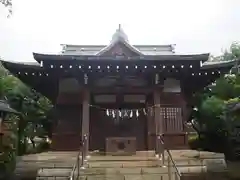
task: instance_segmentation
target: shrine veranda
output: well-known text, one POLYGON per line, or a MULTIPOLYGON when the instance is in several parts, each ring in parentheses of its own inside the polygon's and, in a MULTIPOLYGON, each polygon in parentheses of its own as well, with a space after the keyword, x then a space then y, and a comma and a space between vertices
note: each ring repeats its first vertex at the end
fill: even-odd
POLYGON ((227 72, 234 65, 234 61, 224 62, 208 62, 209 54, 177 55, 174 51, 174 45, 131 45, 128 40, 126 35, 120 27, 113 36, 110 44, 105 46, 97 45, 74 45, 64 44, 61 54, 43 54, 33 53, 35 63, 2 62, 7 69, 26 84, 44 95, 51 100, 54 105, 55 113, 55 120, 53 124, 52 144, 51 147, 54 150, 78 150, 83 135, 88 136, 87 147, 90 150, 97 150, 107 152, 114 152, 121 151, 132 152, 146 150, 154 150, 156 147, 156 135, 163 135, 166 145, 172 149, 184 148, 188 146, 188 141, 186 129, 184 125, 189 117, 192 110, 193 100, 193 94, 213 82, 222 75, 227 72))

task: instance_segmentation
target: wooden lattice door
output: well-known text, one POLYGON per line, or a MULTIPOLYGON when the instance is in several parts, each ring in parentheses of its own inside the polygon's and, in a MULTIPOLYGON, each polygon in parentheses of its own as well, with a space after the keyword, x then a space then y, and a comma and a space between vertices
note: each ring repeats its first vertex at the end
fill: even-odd
POLYGON ((161 115, 163 122, 163 126, 164 126, 163 130, 165 133, 169 133, 182 132, 183 130, 182 113, 182 109, 179 107, 161 107, 160 110, 161 115))

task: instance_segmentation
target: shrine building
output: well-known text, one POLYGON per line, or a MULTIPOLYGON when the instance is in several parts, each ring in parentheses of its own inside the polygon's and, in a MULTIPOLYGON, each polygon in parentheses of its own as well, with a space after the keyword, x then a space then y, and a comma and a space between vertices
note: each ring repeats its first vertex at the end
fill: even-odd
POLYGON ((150 150, 156 149, 156 135, 162 135, 167 146, 172 149, 186 148, 188 144, 187 134, 185 124, 189 117, 192 109, 192 99, 194 93, 202 89, 213 82, 222 75, 228 72, 234 64, 233 62, 208 62, 209 54, 178 55, 174 51, 175 45, 131 45, 127 36, 120 26, 112 37, 111 42, 107 45, 76 45, 64 44, 61 53, 57 54, 45 54, 33 53, 35 63, 2 62, 7 69, 26 84, 45 96, 51 100, 54 105, 55 113, 55 120, 53 124, 52 144, 51 148, 54 150, 78 150, 83 135, 88 136, 87 147, 90 151, 98 150, 105 152, 114 152, 121 151, 132 152, 150 150))

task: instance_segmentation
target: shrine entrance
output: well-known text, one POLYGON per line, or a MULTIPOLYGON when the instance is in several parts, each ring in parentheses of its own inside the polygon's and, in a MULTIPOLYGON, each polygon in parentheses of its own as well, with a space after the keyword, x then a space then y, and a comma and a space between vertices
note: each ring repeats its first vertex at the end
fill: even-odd
POLYGON ((95 150, 107 152, 123 152, 134 153, 141 150, 147 150, 147 126, 146 105, 144 100, 145 96, 137 95, 127 95, 119 100, 119 97, 116 95, 95 95, 92 100, 93 104, 91 104, 90 109, 90 139, 89 146, 90 150, 95 150))

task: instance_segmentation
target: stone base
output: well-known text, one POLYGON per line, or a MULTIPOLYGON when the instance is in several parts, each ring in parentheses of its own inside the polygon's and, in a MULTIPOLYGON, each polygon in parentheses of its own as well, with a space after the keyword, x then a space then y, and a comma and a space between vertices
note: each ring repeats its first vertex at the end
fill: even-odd
POLYGON ((117 155, 129 155, 136 154, 136 137, 109 137, 107 138, 106 139, 106 154, 117 155))

